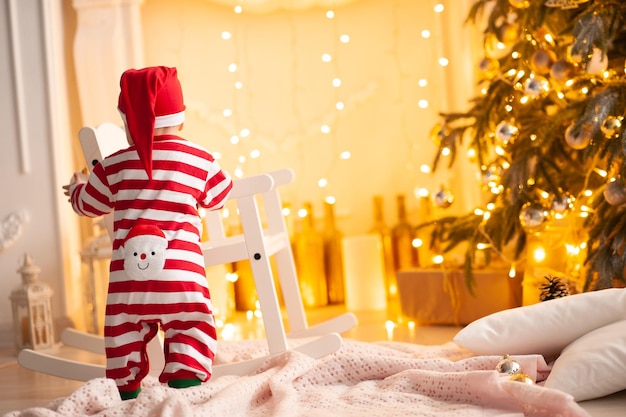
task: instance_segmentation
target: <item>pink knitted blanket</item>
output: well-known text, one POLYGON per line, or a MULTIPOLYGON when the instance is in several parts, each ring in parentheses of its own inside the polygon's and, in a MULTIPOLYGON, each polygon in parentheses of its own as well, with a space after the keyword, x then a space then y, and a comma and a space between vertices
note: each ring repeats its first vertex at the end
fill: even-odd
MULTIPOLYGON (((496 372, 495 367, 501 356, 476 356, 452 343, 430 346, 393 342, 366 343, 344 339, 344 346, 335 354, 316 360, 297 352, 291 352, 271 359, 255 374, 243 377, 227 376, 216 378, 198 387, 178 390, 169 388, 150 376, 145 380, 141 394, 136 400, 122 402, 113 382, 104 378, 91 380, 69 396, 55 401, 44 408, 37 408, 9 413, 4 417, 93 416, 137 417, 212 416, 220 417, 257 416, 295 417, 364 416, 452 416, 456 417, 487 416, 590 416, 568 394, 540 386, 551 370, 540 355, 514 356, 527 374, 540 382, 536 385, 513 382, 496 372)), ((220 344, 219 362, 247 359, 264 354, 265 343, 258 340, 220 344)))

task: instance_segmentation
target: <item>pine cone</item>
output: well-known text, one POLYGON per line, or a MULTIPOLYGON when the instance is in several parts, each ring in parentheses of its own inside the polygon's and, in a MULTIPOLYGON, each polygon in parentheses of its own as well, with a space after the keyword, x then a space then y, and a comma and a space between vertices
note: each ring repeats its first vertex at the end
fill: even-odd
POLYGON ((539 297, 540 301, 545 301, 563 297, 571 295, 568 284, 563 278, 559 277, 553 277, 549 275, 544 278, 548 281, 538 287, 541 291, 541 292, 539 297))

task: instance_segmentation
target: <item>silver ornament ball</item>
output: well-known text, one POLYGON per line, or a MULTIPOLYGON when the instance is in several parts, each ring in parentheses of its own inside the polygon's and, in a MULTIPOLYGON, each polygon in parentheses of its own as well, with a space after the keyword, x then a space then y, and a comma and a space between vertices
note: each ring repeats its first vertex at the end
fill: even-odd
POLYGON ((495 132, 495 136, 502 144, 506 145, 513 142, 517 137, 519 133, 519 129, 516 125, 511 122, 507 121, 501 121, 496 127, 495 132))
POLYGON ((525 80, 524 85, 524 93, 532 98, 536 98, 541 96, 548 92, 550 88, 549 82, 543 77, 533 77, 525 80))
POLYGON ((573 207, 574 198, 569 193, 565 192, 561 192, 560 195, 555 195, 551 203, 551 209, 556 213, 563 214, 573 207))
POLYGON ((527 202, 522 208, 519 215, 519 220, 524 230, 530 233, 541 231, 550 221, 551 216, 549 210, 539 203, 527 202))
POLYGON ((497 372, 501 374, 505 374, 512 375, 517 374, 521 372, 521 366, 518 362, 511 358, 507 354, 497 363, 496 368, 497 372))
POLYGON ((446 189, 440 189, 434 196, 434 201, 437 206, 441 208, 447 208, 451 206, 454 201, 454 196, 450 190, 446 189))
POLYGON ((603 196, 608 203, 614 206, 620 206, 626 203, 626 189, 620 181, 616 180, 608 183, 603 192, 603 196))
POLYGON ((556 60, 556 54, 551 50, 542 49, 538 49, 532 54, 530 62, 531 66, 536 73, 541 74, 549 74, 552 66, 556 60))

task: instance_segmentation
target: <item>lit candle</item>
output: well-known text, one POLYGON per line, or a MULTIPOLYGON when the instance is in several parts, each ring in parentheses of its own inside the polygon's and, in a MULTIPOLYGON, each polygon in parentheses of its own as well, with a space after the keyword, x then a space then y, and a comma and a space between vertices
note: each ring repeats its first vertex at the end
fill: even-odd
POLYGON ((393 340, 393 336, 395 325, 395 324, 393 321, 389 320, 387 320, 385 324, 385 326, 387 334, 387 338, 389 341, 393 340))
POLYGON ((409 321, 408 324, 409 331, 409 335, 412 339, 415 335, 415 322, 413 321, 409 321))
POLYGON ((382 244, 380 236, 372 234, 347 237, 342 240, 343 250, 343 260, 346 292, 345 299, 347 309, 352 311, 367 310, 384 310, 387 306, 384 274, 382 244))

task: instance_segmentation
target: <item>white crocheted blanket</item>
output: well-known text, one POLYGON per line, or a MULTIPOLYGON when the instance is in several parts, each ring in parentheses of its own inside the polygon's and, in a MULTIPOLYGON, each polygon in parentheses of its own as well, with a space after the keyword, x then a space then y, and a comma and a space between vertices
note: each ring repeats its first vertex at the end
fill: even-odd
MULTIPOLYGON (((113 382, 104 378, 91 380, 66 398, 60 398, 45 407, 13 412, 6 415, 12 417, 92 416, 209 417, 267 416, 286 417, 373 416, 448 416, 452 417, 491 416, 590 416, 568 394, 540 386, 551 370, 540 355, 513 356, 522 366, 523 371, 540 382, 535 385, 513 382, 494 371, 500 356, 476 356, 452 343, 436 346, 430 346, 393 342, 366 343, 344 339, 344 346, 335 354, 316 360, 297 352, 291 352, 269 360, 256 374, 244 377, 226 376, 213 379, 201 386, 177 390, 163 385, 151 376, 144 381, 142 392, 136 400, 122 402, 113 382)), ((264 354, 265 342, 247 341, 222 344, 218 362, 247 359, 264 354)))

